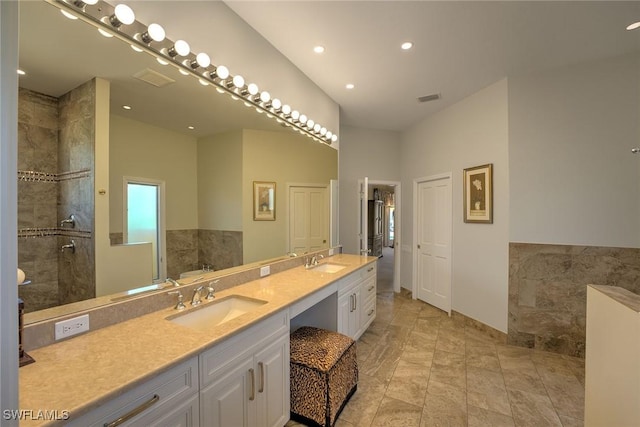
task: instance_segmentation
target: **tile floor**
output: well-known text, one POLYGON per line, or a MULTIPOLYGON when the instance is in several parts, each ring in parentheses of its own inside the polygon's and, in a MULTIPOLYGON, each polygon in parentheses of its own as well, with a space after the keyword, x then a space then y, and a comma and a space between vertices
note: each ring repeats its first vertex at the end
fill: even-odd
MULTIPOLYGON (((445 313, 423 302, 412 300, 408 292, 393 294, 390 276, 390 255, 385 255, 378 263, 377 318, 358 342, 359 380, 358 389, 344 409, 337 421, 336 427, 371 426, 582 426, 584 406, 584 360, 565 356, 501 344, 482 333, 448 317, 445 313)), ((299 426, 296 422, 289 422, 286 427, 299 426)))

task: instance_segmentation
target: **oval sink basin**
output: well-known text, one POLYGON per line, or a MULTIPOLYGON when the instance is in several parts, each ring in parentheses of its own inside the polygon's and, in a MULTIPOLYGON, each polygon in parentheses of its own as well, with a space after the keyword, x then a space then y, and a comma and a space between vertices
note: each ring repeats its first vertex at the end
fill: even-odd
POLYGON ((329 263, 324 263, 311 267, 310 270, 318 272, 331 273, 335 273, 347 267, 344 265, 329 263))
POLYGON ((222 324, 251 311, 267 303, 265 301, 236 295, 232 295, 215 301, 190 310, 183 313, 178 313, 166 318, 174 323, 200 330, 209 330, 213 327, 222 324))

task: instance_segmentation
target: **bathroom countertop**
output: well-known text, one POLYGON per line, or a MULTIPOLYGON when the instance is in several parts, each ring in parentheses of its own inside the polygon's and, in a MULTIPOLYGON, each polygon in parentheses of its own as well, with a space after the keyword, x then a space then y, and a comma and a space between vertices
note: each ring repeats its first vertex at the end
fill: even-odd
MULTIPOLYGON (((322 261, 345 265, 344 269, 334 273, 325 273, 306 269, 301 266, 215 293, 217 299, 230 295, 239 295, 268 301, 264 305, 214 328, 209 331, 199 331, 176 324, 165 318, 178 312, 171 307, 28 352, 37 362, 19 368, 19 400, 20 410, 27 411, 27 417, 20 422, 21 426, 61 425, 66 421, 37 419, 38 411, 56 411, 60 415, 68 410, 72 420, 185 360, 192 357, 321 289, 362 267, 376 261, 376 257, 364 257, 356 255, 338 254, 322 261)), ((188 303, 185 313, 192 308, 188 303)), ((203 300, 203 305, 211 303, 203 300)))
POLYGON ((616 301, 634 311, 640 313, 640 295, 634 293, 624 288, 619 287, 615 286, 597 285, 588 285, 591 287, 601 292, 616 301))

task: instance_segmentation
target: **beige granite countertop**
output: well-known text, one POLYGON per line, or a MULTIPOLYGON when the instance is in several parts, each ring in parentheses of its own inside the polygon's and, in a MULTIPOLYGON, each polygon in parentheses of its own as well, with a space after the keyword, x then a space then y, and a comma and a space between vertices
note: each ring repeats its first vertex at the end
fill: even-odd
POLYGON ((640 313, 640 295, 634 293, 626 289, 619 287, 614 286, 598 285, 588 285, 606 295, 623 305, 636 312, 640 313))
MULTIPOLYGON (((37 362, 19 369, 19 402, 21 410, 70 412, 72 419, 77 417, 187 359, 194 356, 256 323, 331 284, 365 265, 375 262, 377 258, 343 254, 338 254, 322 261, 345 265, 345 268, 335 273, 323 273, 298 267, 253 281, 216 293, 217 300, 229 295, 239 295, 268 301, 263 306, 207 331, 198 331, 171 322, 165 319, 177 312, 171 307, 95 331, 28 352, 37 362)), ((20 426, 53 425, 57 423, 44 420, 22 420, 20 426)), ((189 303, 184 313, 192 308, 189 303)), ((190 296, 184 295, 187 302, 190 296)))

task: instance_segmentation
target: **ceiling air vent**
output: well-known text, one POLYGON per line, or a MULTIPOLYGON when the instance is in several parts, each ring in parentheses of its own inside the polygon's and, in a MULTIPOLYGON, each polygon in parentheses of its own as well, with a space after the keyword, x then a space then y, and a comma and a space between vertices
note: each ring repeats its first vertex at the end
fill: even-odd
POLYGON ((140 71, 132 76, 145 82, 157 87, 163 87, 170 84, 176 81, 162 74, 150 69, 145 69, 140 71))
POLYGON ((418 102, 422 103, 437 100, 441 98, 440 94, 430 94, 432 95, 428 95, 417 98, 418 102))

